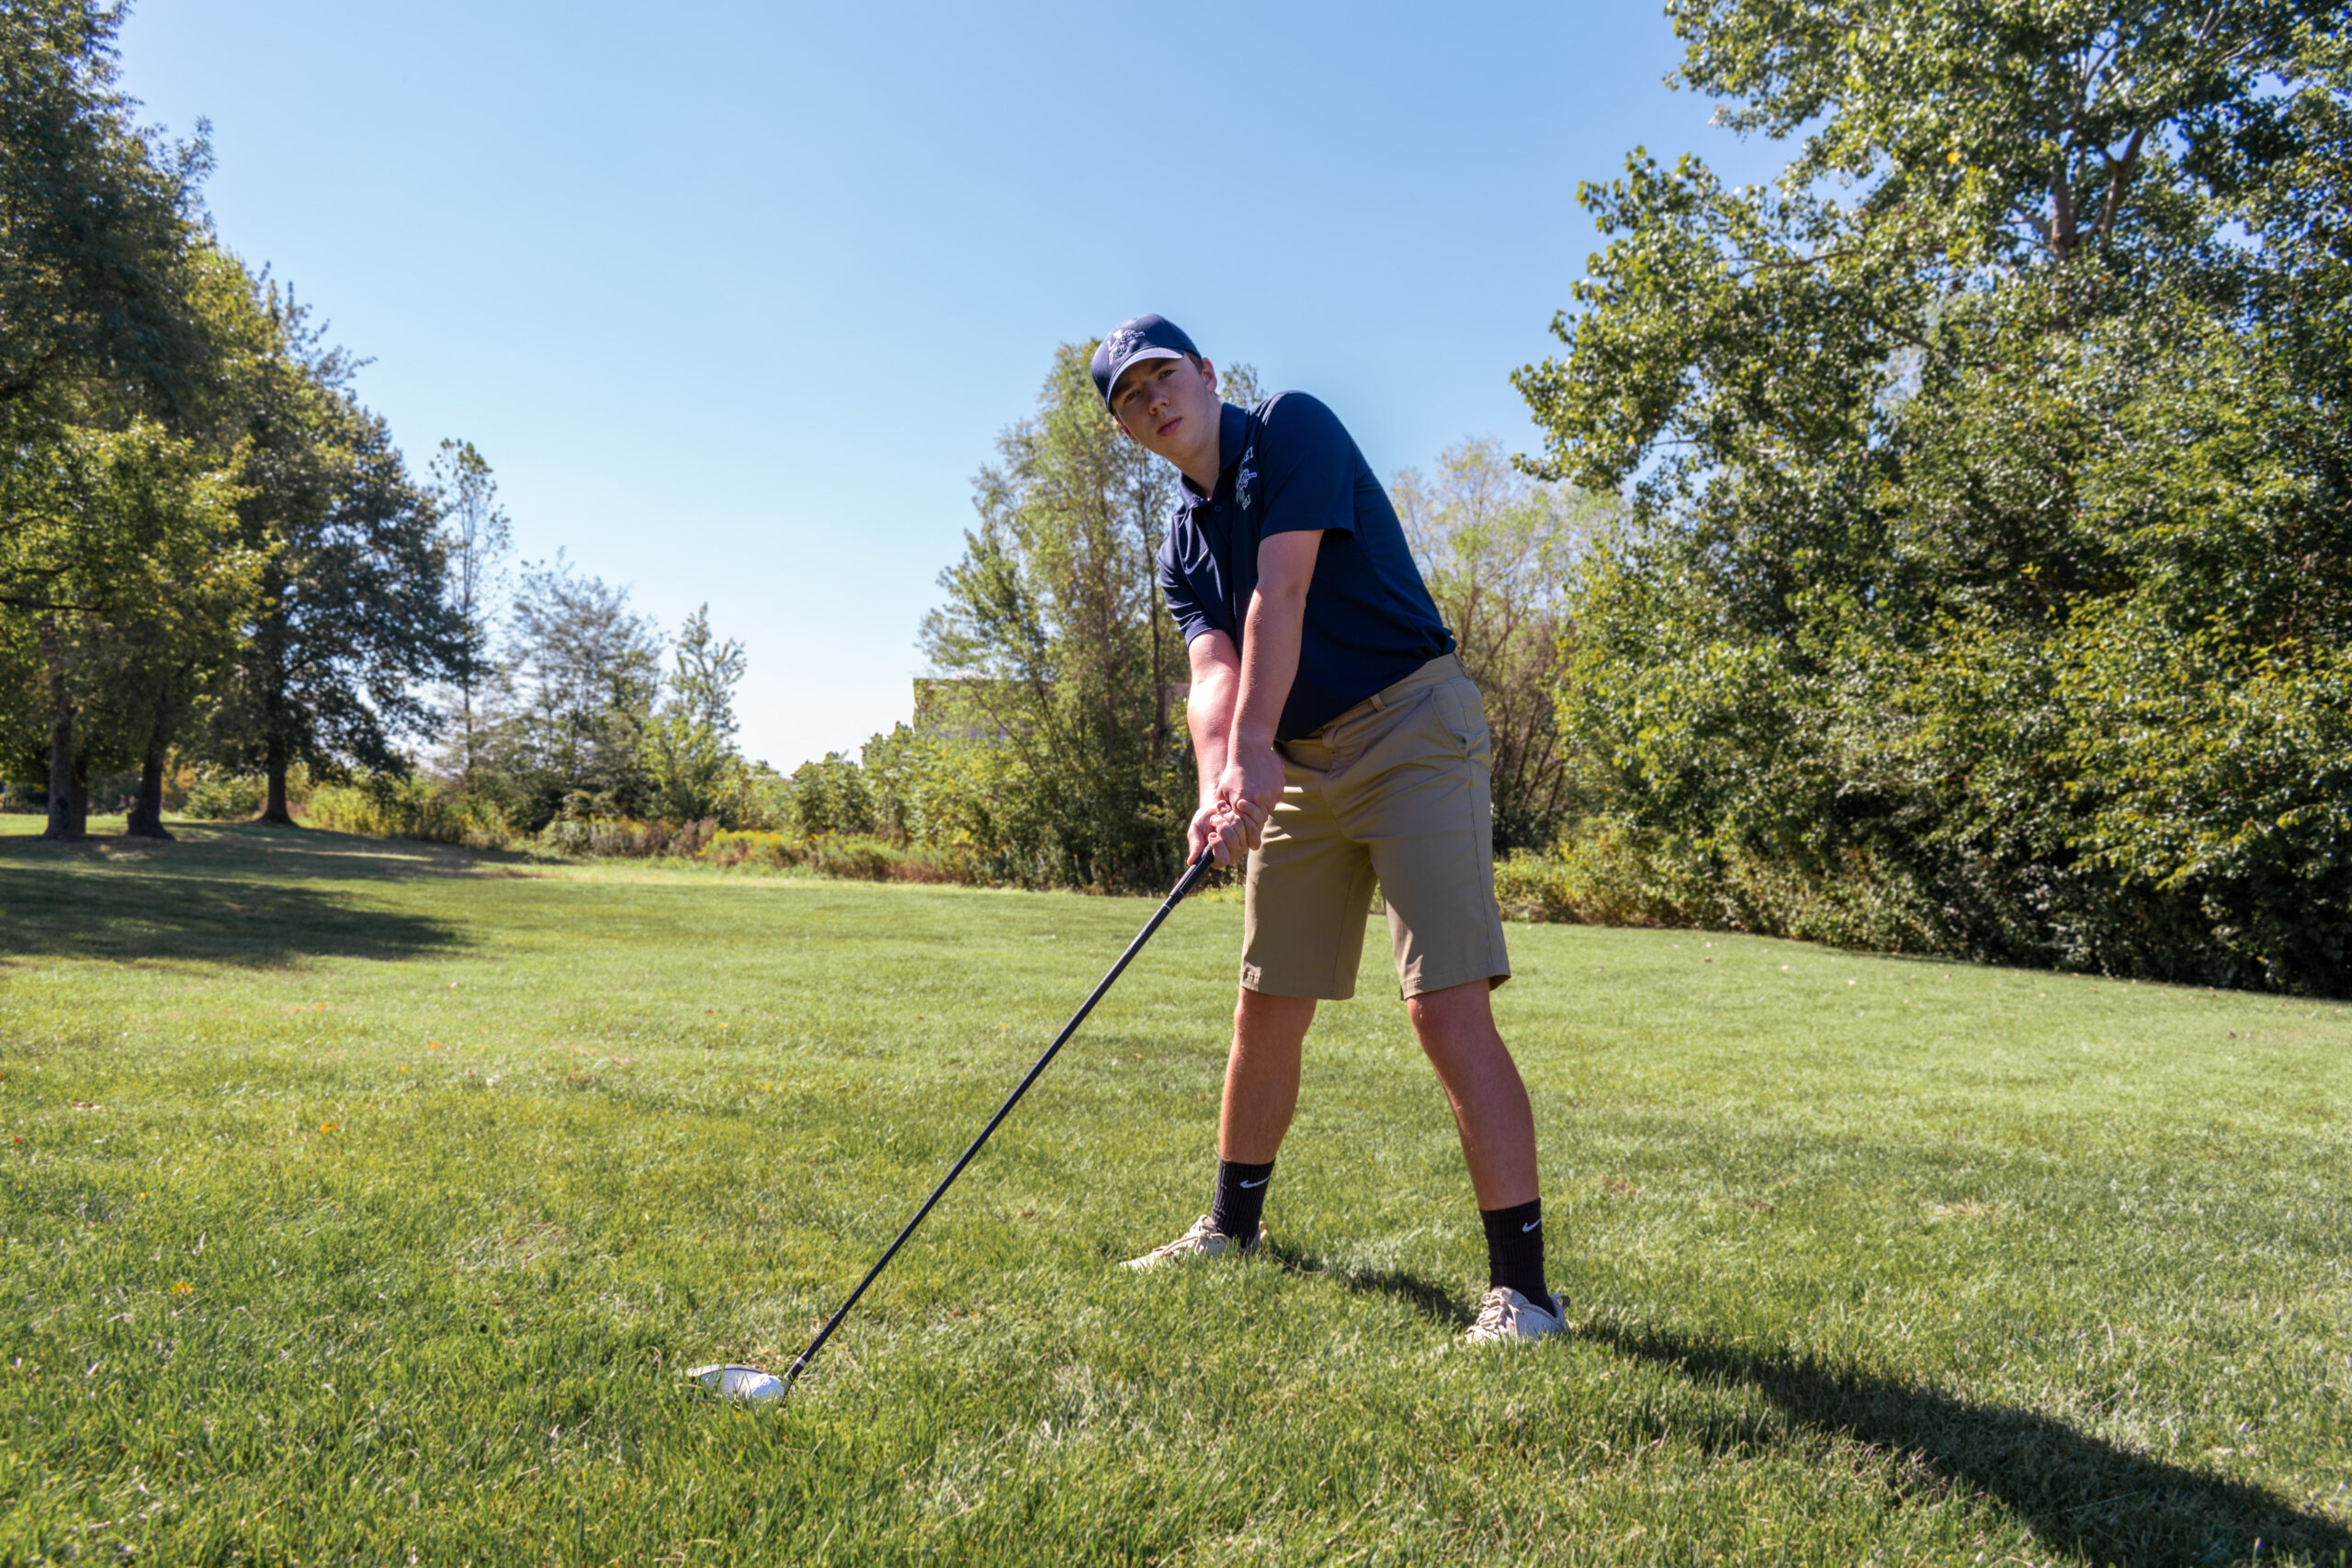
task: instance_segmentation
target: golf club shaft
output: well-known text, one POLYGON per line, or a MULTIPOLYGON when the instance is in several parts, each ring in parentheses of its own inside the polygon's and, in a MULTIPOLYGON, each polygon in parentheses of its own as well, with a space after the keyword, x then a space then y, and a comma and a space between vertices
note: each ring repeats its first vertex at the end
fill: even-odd
POLYGON ((856 1303, 1182 899, 1191 892, 1211 865, 1208 851, 1204 850, 1187 868, 1180 881, 1001 1107, 890 1245, 787 1371, 784 1380, 787 1385, 797 1380, 856 1303))

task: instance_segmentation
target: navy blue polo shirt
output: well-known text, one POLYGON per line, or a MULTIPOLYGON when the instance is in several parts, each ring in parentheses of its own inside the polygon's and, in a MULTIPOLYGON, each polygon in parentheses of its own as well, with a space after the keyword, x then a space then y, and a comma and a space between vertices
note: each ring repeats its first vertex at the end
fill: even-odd
POLYGON ((1278 741, 1300 738, 1455 646, 1425 587, 1385 492, 1348 432, 1324 403, 1295 390, 1275 395, 1250 411, 1224 404, 1220 427, 1220 472, 1214 493, 1204 494, 1187 478, 1158 564, 1160 585, 1185 642, 1212 630, 1225 631, 1240 649, 1244 620, 1257 584, 1259 544, 1267 536, 1289 531, 1321 530, 1323 535, 1306 601, 1297 672, 1275 731, 1278 741))

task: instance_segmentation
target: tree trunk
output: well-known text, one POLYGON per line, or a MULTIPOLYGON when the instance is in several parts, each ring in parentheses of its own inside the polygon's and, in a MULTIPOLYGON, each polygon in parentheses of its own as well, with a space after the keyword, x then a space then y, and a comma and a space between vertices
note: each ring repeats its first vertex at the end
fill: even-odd
POLYGON ((173 838, 161 822, 163 805, 163 778, 175 710, 168 685, 159 694, 142 765, 139 795, 126 822, 127 836, 168 840, 173 838))
POLYGON ((294 826, 287 800, 286 776, 292 761, 291 725, 288 715, 288 630, 283 615, 290 588, 281 570, 274 564, 264 577, 262 598, 265 613, 255 637, 254 657, 265 758, 266 797, 260 822, 283 826, 294 826))
POLYGON ((1170 722, 1167 679, 1162 637, 1163 612, 1152 554, 1146 554, 1147 570, 1152 573, 1147 612, 1151 641, 1151 671, 1154 708, 1150 759, 1156 770, 1165 763, 1169 750, 1170 722))
POLYGON ((260 819, 263 823, 283 826, 294 826, 287 797, 287 774, 289 767, 288 750, 281 735, 274 729, 267 742, 266 768, 267 785, 266 802, 260 819))
POLYGON ((50 760, 48 787, 48 820, 43 838, 77 843, 86 839, 86 790, 77 784, 74 742, 74 713, 68 687, 62 642, 54 615, 42 616, 40 637, 50 703, 50 760))
POLYGON ((458 683, 461 700, 462 753, 459 786, 461 792, 469 792, 472 789, 476 761, 476 747, 472 703, 473 686, 472 678, 469 674, 458 683))

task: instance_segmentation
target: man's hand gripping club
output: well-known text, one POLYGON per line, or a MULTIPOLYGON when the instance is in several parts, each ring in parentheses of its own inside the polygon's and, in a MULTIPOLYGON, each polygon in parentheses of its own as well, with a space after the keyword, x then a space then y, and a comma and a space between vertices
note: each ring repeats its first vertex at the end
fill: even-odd
POLYGON ((1283 763, 1274 745, 1275 729, 1296 672, 1306 597, 1319 547, 1320 531, 1304 530, 1277 534, 1261 544, 1258 584, 1248 612, 1241 651, 1221 632, 1204 633, 1188 646, 1194 681, 1187 712, 1198 762, 1201 798, 1188 832, 1188 856, 1209 848, 1216 864, 1232 864, 1244 852, 1257 848, 1283 785, 1283 763))

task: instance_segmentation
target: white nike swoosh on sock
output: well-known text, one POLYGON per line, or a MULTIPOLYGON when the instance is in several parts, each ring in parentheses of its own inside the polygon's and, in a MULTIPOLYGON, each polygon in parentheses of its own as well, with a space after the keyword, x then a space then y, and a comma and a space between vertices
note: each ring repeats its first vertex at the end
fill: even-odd
POLYGON ((1269 1179, 1261 1179, 1256 1182, 1243 1181, 1238 1184, 1241 1189, 1248 1190, 1264 1186, 1269 1179))
POLYGON ((1539 1221, 1523 1224, 1521 1231, 1524 1234, 1539 1228, 1542 1222, 1539 1221))

